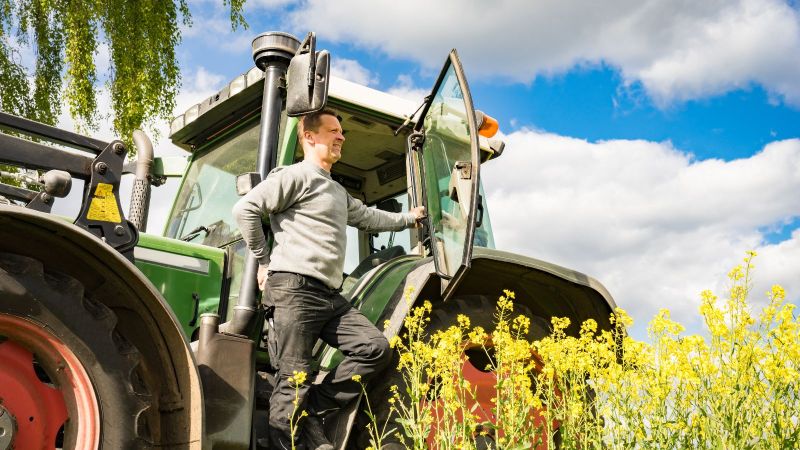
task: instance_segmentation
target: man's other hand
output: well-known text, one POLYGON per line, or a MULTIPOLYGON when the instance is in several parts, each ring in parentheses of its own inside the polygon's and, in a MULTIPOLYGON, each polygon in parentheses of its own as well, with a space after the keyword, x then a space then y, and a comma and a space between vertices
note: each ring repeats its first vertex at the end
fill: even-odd
POLYGON ((414 216, 416 223, 415 227, 418 227, 420 222, 421 221, 426 218, 426 214, 425 207, 423 206, 419 206, 409 210, 410 213, 414 216))
POLYGON ((266 283, 268 275, 268 268, 264 266, 259 265, 257 274, 257 278, 258 286, 261 291, 264 291, 266 287, 266 283))

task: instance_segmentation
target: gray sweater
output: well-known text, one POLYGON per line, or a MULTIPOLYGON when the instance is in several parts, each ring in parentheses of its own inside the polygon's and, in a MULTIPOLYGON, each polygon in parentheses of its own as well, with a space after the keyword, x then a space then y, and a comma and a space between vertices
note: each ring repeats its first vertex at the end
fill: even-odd
POLYGON ((338 288, 342 282, 346 242, 346 226, 350 225, 366 231, 396 231, 414 225, 415 219, 412 213, 390 213, 368 207, 348 194, 343 186, 333 180, 328 172, 312 163, 303 161, 286 167, 279 167, 270 172, 266 178, 235 204, 233 212, 245 241, 262 266, 268 266, 270 270, 292 272, 314 277, 332 288, 338 288), (274 243, 271 255, 262 228, 262 222, 268 219, 274 238, 274 243))

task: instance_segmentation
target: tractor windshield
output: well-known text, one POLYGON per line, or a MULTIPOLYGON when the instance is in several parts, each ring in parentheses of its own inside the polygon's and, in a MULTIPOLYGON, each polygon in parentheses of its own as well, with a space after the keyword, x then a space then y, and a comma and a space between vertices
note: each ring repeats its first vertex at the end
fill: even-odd
POLYGON ((259 130, 257 120, 244 127, 243 131, 229 138, 216 141, 206 148, 198 151, 198 155, 193 160, 179 192, 168 223, 166 234, 169 237, 216 247, 224 246, 239 237, 239 231, 231 213, 232 206, 238 201, 235 179, 239 174, 253 171, 256 165, 259 130))

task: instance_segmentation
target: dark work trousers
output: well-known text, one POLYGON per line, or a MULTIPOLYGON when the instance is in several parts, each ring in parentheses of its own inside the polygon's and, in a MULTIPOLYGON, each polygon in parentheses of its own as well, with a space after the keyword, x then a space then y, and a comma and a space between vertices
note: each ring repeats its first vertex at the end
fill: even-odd
POLYGON ((274 345, 270 356, 277 359, 278 374, 275 387, 270 400, 269 422, 273 430, 281 430, 288 440, 290 428, 289 420, 293 413, 296 421, 303 410, 313 415, 321 415, 344 406, 361 393, 361 386, 351 378, 355 375, 360 375, 364 383, 374 374, 385 369, 390 360, 390 350, 387 339, 368 319, 335 290, 325 286, 322 282, 311 277, 287 272, 272 272, 267 279, 265 297, 267 305, 275 307, 273 320, 274 328, 270 330, 270 344, 274 345), (312 358, 312 350, 318 338, 344 353, 345 359, 327 375, 321 384, 311 387, 310 365, 312 358), (294 371, 308 374, 306 382, 297 389, 287 381, 294 371), (299 405, 295 413, 296 394, 299 405))

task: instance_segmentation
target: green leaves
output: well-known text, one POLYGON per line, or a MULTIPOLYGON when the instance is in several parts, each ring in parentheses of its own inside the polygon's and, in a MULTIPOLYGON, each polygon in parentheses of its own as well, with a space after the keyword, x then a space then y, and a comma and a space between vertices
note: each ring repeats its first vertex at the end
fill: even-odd
MULTIPOLYGON (((187 0, 166 1, 162 0, 0 0, 0 108, 5 111, 53 125, 60 114, 63 99, 80 132, 85 132, 97 128, 99 79, 105 79, 110 94, 114 131, 122 140, 130 142, 133 130, 170 120, 180 86, 180 73, 174 50, 181 40, 179 22, 186 26, 192 25, 187 0), (108 46, 108 73, 97 75, 98 46, 102 43, 108 46)), ((222 0, 230 6, 232 28, 247 27, 242 11, 245 0, 222 0)))
POLYGON ((65 44, 65 55, 67 63, 67 88, 65 94, 71 116, 75 119, 81 132, 95 127, 96 95, 96 70, 94 58, 97 45, 97 19, 96 2, 87 2, 69 1, 64 4, 63 16, 66 39, 65 44))

